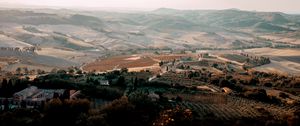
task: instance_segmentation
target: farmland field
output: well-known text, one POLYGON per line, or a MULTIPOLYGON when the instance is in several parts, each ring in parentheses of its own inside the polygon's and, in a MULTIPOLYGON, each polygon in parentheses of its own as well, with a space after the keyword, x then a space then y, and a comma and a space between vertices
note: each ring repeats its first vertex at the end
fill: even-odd
POLYGON ((1 69, 4 65, 4 64, 0 62, 0 67, 1 69))
POLYGON ((300 63, 300 56, 281 56, 277 57, 288 61, 289 61, 297 63, 300 63))
POLYGON ((0 57, 0 62, 16 62, 18 59, 11 57, 0 57))
POLYGON ((299 56, 300 54, 300 50, 298 49, 284 49, 286 48, 281 49, 267 48, 255 48, 253 49, 248 49, 244 50, 245 52, 255 54, 253 55, 266 56, 299 56))
POLYGON ((100 60, 90 63, 83 67, 83 69, 87 71, 91 71, 95 70, 101 72, 103 72, 115 69, 126 68, 146 67, 152 66, 158 63, 159 62, 155 61, 149 57, 147 56, 137 56, 131 55, 133 56, 118 56, 104 59, 100 60))
POLYGON ((190 57, 190 55, 186 54, 182 54, 162 55, 142 54, 138 54, 140 55, 127 55, 111 57, 106 58, 102 59, 99 59, 91 63, 86 64, 88 65, 83 66, 83 69, 86 71, 91 71, 95 70, 99 72, 103 72, 115 69, 126 68, 133 71, 139 71, 145 69, 156 69, 158 66, 159 68, 158 63, 161 61, 171 61, 186 57, 190 57))
POLYGON ((246 62, 247 58, 247 57, 241 55, 233 54, 225 54, 221 55, 221 57, 234 61, 236 61, 240 63, 242 63, 246 62))
POLYGON ((162 61, 173 61, 175 59, 176 60, 181 58, 185 58, 193 55, 183 54, 173 54, 171 55, 151 55, 150 57, 157 60, 162 61))
POLYGON ((300 71, 300 64, 288 61, 281 61, 271 60, 271 63, 266 65, 260 66, 255 68, 255 70, 267 72, 279 73, 284 74, 299 75, 300 71))
POLYGON ((0 57, 0 70, 1 70, 6 66, 10 64, 18 62, 19 60, 15 58, 11 57, 0 57))
POLYGON ((267 72, 277 72, 286 74, 297 75, 300 73, 300 50, 298 49, 288 49, 282 48, 284 49, 265 48, 258 48, 254 49, 249 49, 245 50, 245 52, 259 56, 265 56, 270 58, 272 63, 258 67, 254 68, 257 70, 267 72))
POLYGON ((255 118, 259 117, 266 116, 265 113, 266 112, 275 117, 276 119, 287 114, 291 112, 293 112, 299 109, 299 106, 279 106, 255 101, 237 97, 228 96, 227 99, 226 97, 227 101, 225 104, 207 104, 188 102, 175 102, 171 104, 174 106, 180 106, 182 107, 191 109, 196 112, 198 116, 197 117, 201 119, 205 119, 208 115, 213 114, 213 117, 224 120, 228 120, 242 118, 255 118))

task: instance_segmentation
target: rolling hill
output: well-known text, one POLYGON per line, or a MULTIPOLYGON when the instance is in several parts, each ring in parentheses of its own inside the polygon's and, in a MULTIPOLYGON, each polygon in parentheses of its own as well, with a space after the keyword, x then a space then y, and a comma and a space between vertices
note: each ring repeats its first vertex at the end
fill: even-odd
MULTIPOLYGON (((102 51, 109 50, 123 50, 154 47, 161 48, 200 48, 217 47, 223 44, 222 48, 238 48, 236 42, 241 41, 247 45, 255 44, 266 45, 263 41, 259 40, 260 36, 284 33, 292 34, 299 31, 300 24, 299 15, 290 15, 278 12, 264 12, 244 11, 235 9, 221 10, 181 10, 163 8, 152 11, 144 12, 127 13, 98 11, 84 11, 64 10, 64 14, 59 10, 50 10, 44 9, 40 12, 37 10, 0 10, 0 35, 7 37, 3 40, 10 40, 10 42, 21 46, 25 44, 36 45, 43 47, 61 47, 76 50, 89 50, 98 49, 102 51), (207 35, 211 33, 215 33, 215 35, 207 35), (185 40, 185 38, 195 38, 185 40), (206 32, 206 35, 201 34, 206 32), (229 35, 234 33, 234 36, 229 35)), ((9 44, 2 44, 3 47, 9 44)))
POLYGON ((111 55, 139 49, 159 48, 157 49, 187 49, 210 48, 214 49, 219 48, 225 49, 238 48, 269 47, 277 43, 283 43, 291 45, 300 45, 300 40, 299 36, 300 30, 300 16, 287 14, 278 12, 262 12, 246 11, 234 9, 220 10, 181 10, 162 8, 156 10, 143 12, 119 12, 97 11, 84 11, 61 9, 62 10, 48 9, 15 9, 11 10, 5 9, 0 9, 0 47, 9 48, 17 48, 36 47, 38 50, 34 54, 29 56, 3 49, 3 55, 16 58, 20 62, 8 66, 3 69, 14 70, 18 67, 23 66, 28 66, 48 70, 59 67, 64 68, 72 66, 81 66, 83 63, 91 61, 105 55, 111 55))

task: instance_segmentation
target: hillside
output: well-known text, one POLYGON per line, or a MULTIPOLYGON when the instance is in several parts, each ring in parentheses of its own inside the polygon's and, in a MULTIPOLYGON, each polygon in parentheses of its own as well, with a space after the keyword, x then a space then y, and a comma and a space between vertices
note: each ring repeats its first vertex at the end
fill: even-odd
MULTIPOLYGON (((275 36, 282 33, 295 34, 298 30, 300 25, 299 16, 286 14, 277 12, 252 12, 233 9, 223 10, 178 10, 165 8, 161 8, 153 11, 129 13, 123 13, 100 11, 81 11, 65 10, 61 13, 62 10, 3 10, 0 11, 0 33, 2 40, 10 44, 3 44, 0 46, 8 46, 13 45, 17 46, 32 45, 38 45, 41 47, 61 47, 79 51, 96 49, 101 51, 110 50, 124 50, 146 48, 152 47, 157 48, 171 48, 175 49, 200 48, 240 48, 249 47, 257 45, 264 46, 270 45, 260 37, 267 35, 275 36)), ((289 36, 287 37, 298 41, 299 37, 289 36)))

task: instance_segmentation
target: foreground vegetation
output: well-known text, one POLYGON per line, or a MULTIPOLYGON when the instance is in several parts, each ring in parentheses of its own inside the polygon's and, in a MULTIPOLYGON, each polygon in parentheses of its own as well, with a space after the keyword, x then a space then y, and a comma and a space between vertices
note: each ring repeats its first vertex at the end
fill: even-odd
MULTIPOLYGON (((298 78, 253 71, 246 74, 246 75, 233 72, 218 75, 206 69, 196 70, 185 73, 176 73, 169 72, 158 77, 152 81, 147 80, 154 75, 150 71, 136 72, 130 72, 126 69, 101 74, 91 73, 83 73, 77 69, 67 71, 61 70, 56 70, 51 73, 39 76, 33 80, 26 78, 18 78, 18 75, 3 79, 1 85, 1 97, 11 97, 14 92, 21 90, 29 85, 34 85, 40 88, 51 89, 73 89, 82 91, 82 94, 76 99, 70 99, 67 97, 54 97, 46 101, 44 105, 32 108, 23 107, 16 109, 3 109, 0 113, 0 124, 4 126, 9 125, 50 125, 68 125, 83 126, 104 125, 108 126, 131 125, 152 125, 156 126, 161 125, 171 126, 192 125, 290 125, 299 125, 299 108, 297 103, 289 107, 278 107, 279 104, 286 106, 286 103, 275 97, 268 96, 265 89, 261 88, 254 88, 250 86, 275 87, 279 88, 282 87, 293 89, 298 88, 299 84, 298 78), (227 95, 220 92, 218 93, 209 92, 197 89, 197 86, 211 84, 211 86, 222 87, 228 87, 234 90, 233 94, 227 95), (109 86, 101 85, 101 80, 108 80, 109 86), (107 102, 95 104, 95 99, 101 99, 107 102), (181 80, 181 82, 175 81, 175 78, 181 80)), ((287 94, 280 94, 281 97, 288 98, 287 94)), ((299 92, 290 92, 298 96, 299 92)))

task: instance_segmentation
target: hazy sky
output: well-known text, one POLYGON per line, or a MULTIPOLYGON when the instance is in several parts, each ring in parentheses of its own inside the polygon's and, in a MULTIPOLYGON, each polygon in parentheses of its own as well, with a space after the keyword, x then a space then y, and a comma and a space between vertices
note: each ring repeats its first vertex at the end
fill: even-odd
POLYGON ((152 9, 164 7, 168 8, 185 9, 221 9, 236 8, 244 10, 270 11, 296 12, 300 12, 300 0, 0 0, 0 4, 4 5, 5 3, 14 4, 40 5, 47 6, 71 7, 100 7, 127 8, 152 9))

